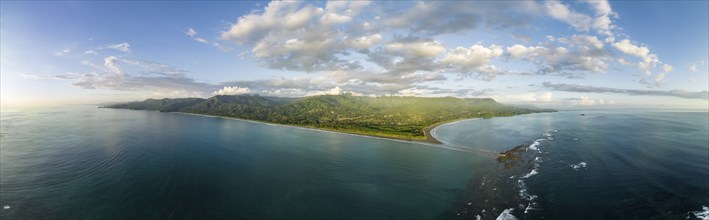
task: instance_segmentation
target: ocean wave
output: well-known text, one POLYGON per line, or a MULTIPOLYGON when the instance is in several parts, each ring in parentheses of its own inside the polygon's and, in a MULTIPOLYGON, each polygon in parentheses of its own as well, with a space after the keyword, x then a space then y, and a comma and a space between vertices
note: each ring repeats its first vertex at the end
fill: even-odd
POLYGON ((508 208, 510 209, 506 209, 495 219, 498 220, 517 220, 518 218, 511 214, 511 210, 512 211, 515 209, 513 208, 508 208))
POLYGON ((587 163, 585 162, 581 162, 577 164, 572 164, 570 165, 573 169, 577 170, 581 168, 585 168, 587 165, 587 163))
POLYGON ((540 142, 546 140, 544 139, 536 139, 532 144, 531 143, 527 149, 535 150, 541 152, 539 148, 537 147, 542 143, 540 142))
POLYGON ((528 201, 531 201, 537 198, 537 196, 529 193, 528 192, 526 185, 523 180, 518 180, 518 187, 520 188, 519 193, 520 197, 528 201))
POLYGON ((529 202, 524 211, 525 214, 529 213, 531 210, 535 209, 534 207, 536 204, 536 202, 529 202))
POLYGON ((692 215, 697 219, 704 220, 709 220, 709 207, 705 206, 702 206, 702 210, 698 211, 689 212, 687 219, 691 219, 692 215))
POLYGON ((525 175, 519 178, 528 178, 539 173, 538 172, 536 169, 532 169, 530 172, 525 175))

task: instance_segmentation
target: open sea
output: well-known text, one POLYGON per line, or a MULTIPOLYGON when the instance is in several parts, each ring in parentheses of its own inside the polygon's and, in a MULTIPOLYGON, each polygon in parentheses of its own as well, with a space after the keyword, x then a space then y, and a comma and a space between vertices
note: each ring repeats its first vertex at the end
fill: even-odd
POLYGON ((564 111, 487 119, 466 120, 440 126, 432 131, 444 145, 422 144, 365 137, 221 118, 172 113, 97 108, 93 105, 39 110, 1 110, 0 122, 0 219, 478 219, 709 219, 709 112, 683 111, 615 110, 564 111), (500 163, 496 155, 522 145, 513 152, 515 159, 500 163))

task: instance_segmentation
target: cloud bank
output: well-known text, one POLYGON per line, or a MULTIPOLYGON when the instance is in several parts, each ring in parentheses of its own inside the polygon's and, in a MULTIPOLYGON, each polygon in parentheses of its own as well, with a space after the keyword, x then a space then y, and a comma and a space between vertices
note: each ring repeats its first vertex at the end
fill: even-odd
MULTIPOLYGON (((637 70, 638 81, 650 87, 661 87, 667 75, 675 68, 665 63, 646 45, 630 40, 615 23, 618 15, 606 0, 574 4, 557 1, 454 1, 408 2, 331 1, 324 3, 316 2, 272 1, 262 8, 241 16, 216 38, 202 38, 194 28, 185 28, 184 35, 197 42, 212 45, 225 51, 232 50, 219 42, 248 48, 247 52, 238 56, 255 60, 264 68, 304 73, 298 77, 212 83, 200 82, 186 75, 186 71, 163 64, 130 58, 110 56, 100 62, 82 61, 93 70, 84 74, 59 75, 54 78, 73 79, 73 84, 82 88, 136 91, 149 90, 207 95, 255 93, 282 96, 299 96, 348 92, 366 95, 446 95, 472 97, 488 94, 493 90, 486 88, 453 89, 434 86, 454 77, 458 79, 472 78, 483 81, 493 81, 503 76, 517 75, 526 77, 547 76, 570 78, 582 78, 589 74, 603 74, 616 67, 629 67, 637 70), (468 42, 453 44, 444 40, 451 36, 465 36, 482 32, 503 33, 526 39, 506 44, 483 43, 472 37, 468 42), (533 39, 526 34, 538 34, 538 25, 549 23, 567 26, 570 31, 560 36, 548 35, 542 39, 533 39)), ((560 91, 589 92, 595 88, 597 92, 637 95, 658 95, 707 100, 706 94, 679 91, 645 90, 629 90, 544 83, 544 87, 560 91)), ((128 53, 132 50, 127 42, 103 47, 128 53)), ((532 96, 538 102, 552 102, 551 92, 532 96)))
POLYGON ((576 92, 587 93, 611 93, 631 95, 650 96, 667 96, 691 99, 698 99, 709 100, 709 91, 693 92, 686 91, 682 90, 646 90, 624 89, 620 89, 605 87, 600 87, 588 86, 577 84, 555 83, 545 82, 541 85, 546 88, 558 91, 576 92))

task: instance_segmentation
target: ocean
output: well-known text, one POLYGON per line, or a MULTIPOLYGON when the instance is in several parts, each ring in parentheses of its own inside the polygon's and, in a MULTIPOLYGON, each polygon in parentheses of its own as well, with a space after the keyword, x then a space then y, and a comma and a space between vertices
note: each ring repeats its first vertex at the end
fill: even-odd
POLYGON ((610 110, 567 111, 461 121, 440 126, 433 131, 443 145, 423 144, 364 137, 214 117, 78 106, 74 107, 32 110, 2 110, 0 118, 0 219, 377 219, 656 219, 698 219, 709 215, 709 176, 709 113, 682 111, 610 110), (496 155, 521 145, 512 160, 501 162, 496 155))

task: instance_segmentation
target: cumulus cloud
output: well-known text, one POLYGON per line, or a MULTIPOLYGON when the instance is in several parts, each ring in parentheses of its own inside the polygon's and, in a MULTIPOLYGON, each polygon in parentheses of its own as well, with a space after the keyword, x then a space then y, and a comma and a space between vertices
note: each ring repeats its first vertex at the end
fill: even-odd
MULTIPOLYGON (((157 81, 160 88, 182 89, 210 94, 229 88, 248 88, 250 92, 268 95, 297 96, 312 94, 330 94, 334 89, 361 94, 414 94, 470 96, 486 94, 487 90, 464 90, 460 92, 428 86, 455 76, 490 81, 504 75, 548 75, 579 79, 587 74, 605 73, 617 63, 635 66, 642 71, 640 82, 659 86, 674 68, 669 64, 664 64, 647 46, 625 39, 616 42, 614 31, 621 29, 613 23, 618 16, 607 1, 592 1, 575 4, 556 1, 475 1, 387 2, 347 1, 312 2, 272 1, 260 10, 255 10, 240 17, 213 41, 204 40, 194 28, 186 28, 184 34, 193 40, 228 51, 226 41, 249 49, 239 54, 242 59, 252 58, 263 67, 276 70, 304 72, 308 75, 298 77, 244 81, 235 81, 212 84, 199 82, 185 76, 185 71, 157 63, 114 56, 97 63, 84 62, 95 71, 74 75, 77 84, 87 88, 144 89, 147 85, 136 80, 157 81), (468 37, 467 33, 480 30, 494 33, 501 30, 526 39, 507 46, 472 41, 454 45, 444 39, 458 35, 468 37), (571 32, 563 36, 547 36, 538 41, 527 31, 534 31, 534 23, 558 21, 568 25, 571 32), (522 66, 529 69, 507 69, 522 66)), ((552 93, 537 94, 523 95, 538 102, 551 102, 552 93)), ((103 47, 130 53, 128 42, 103 47)))
POLYGON ((612 9, 608 1, 604 0, 600 0, 598 1, 584 1, 590 6, 594 13, 594 15, 588 15, 572 10, 570 7, 563 3, 558 1, 547 1, 544 5, 546 12, 550 17, 566 23, 570 25, 579 31, 584 31, 595 30, 599 33, 606 35, 612 38, 613 34, 612 30, 616 28, 611 18, 618 16, 612 9))
POLYGON ((709 91, 692 92, 688 91, 680 90, 647 90, 625 89, 621 89, 605 87, 598 87, 576 84, 556 83, 544 82, 542 86, 552 90, 561 91, 573 92, 592 93, 613 93, 631 95, 654 96, 667 96, 691 99, 698 99, 709 100, 709 91))
POLYGON ((117 50, 122 52, 126 52, 126 53, 131 51, 130 48, 130 44, 126 43, 118 43, 120 44, 115 44, 106 46, 105 48, 110 49, 112 49, 117 50))
POLYGON ((448 65, 455 70, 462 73, 477 73, 482 76, 481 78, 485 80, 490 80, 494 79, 495 75, 498 71, 496 67, 490 63, 492 59, 502 56, 503 51, 502 47, 495 45, 488 47, 490 48, 479 45, 474 45, 469 48, 459 47, 454 49, 443 58, 441 62, 448 65))
POLYGON ((569 24, 575 28, 580 31, 588 31, 592 26, 593 20, 590 16, 576 12, 570 9, 564 4, 560 2, 556 1, 549 1, 545 3, 545 7, 546 11, 550 17, 554 18, 569 24))
POLYGON ((690 64, 689 70, 693 72, 697 72, 698 70, 697 65, 695 64, 691 65, 690 64))
POLYGON ((235 95, 244 94, 248 94, 252 91, 247 87, 239 87, 237 86, 235 87, 226 86, 221 89, 214 92, 211 94, 218 95, 235 95))
POLYGON ((639 57, 645 59, 650 55, 649 50, 647 47, 634 45, 629 39, 623 39, 622 41, 616 42, 612 44, 615 48, 626 54, 627 54, 639 57))
MULTIPOLYGON (((221 39, 249 47, 251 55, 263 66, 271 69, 313 73, 345 72, 332 79, 340 83, 353 82, 379 83, 381 87, 391 86, 408 89, 427 81, 444 80, 447 74, 456 74, 462 77, 471 76, 477 79, 489 81, 501 75, 553 75, 571 78, 580 78, 589 73, 605 73, 618 58, 607 49, 614 48, 624 53, 639 54, 645 58, 637 67, 649 69, 662 66, 656 55, 643 51, 647 47, 638 47, 627 40, 615 42, 614 32, 617 28, 613 22, 618 16, 607 1, 584 2, 573 5, 557 1, 539 2, 532 1, 514 2, 468 2, 453 1, 409 2, 398 4, 351 1, 329 1, 325 5, 309 2, 289 2, 273 1, 263 8, 240 17, 229 29, 220 35, 221 39), (446 45, 436 40, 442 35, 479 29, 500 30, 510 30, 518 34, 533 24, 550 18, 562 21, 578 32, 562 37, 546 36, 547 41, 531 45, 495 45, 485 46, 481 43, 462 45, 446 45), (531 70, 515 70, 503 68, 498 62, 519 61, 530 62, 537 67, 531 70), (413 80, 409 77, 416 74, 437 76, 413 80), (606 38, 601 40, 593 33, 606 38)), ((646 74, 642 78, 659 85, 668 71, 658 75, 646 74)), ((186 33, 193 38, 198 33, 191 29, 186 33)))
POLYGON ((338 86, 328 90, 322 91, 317 91, 309 92, 304 96, 308 96, 327 95, 336 95, 343 94, 344 91, 338 86))
POLYGON ((625 39, 611 44, 612 46, 625 54, 640 58, 642 60, 637 62, 637 68, 642 72, 640 82, 652 87, 657 87, 662 85, 666 74, 673 70, 672 65, 664 64, 660 67, 661 62, 656 54, 650 53, 650 49, 644 46, 639 46, 633 43, 628 39, 625 39), (657 68, 662 68, 658 70, 653 74, 653 71, 657 68))
POLYGON ((385 49, 389 51, 393 51, 409 53, 412 56, 430 57, 434 57, 439 55, 444 52, 445 52, 446 48, 440 43, 435 41, 431 41, 429 42, 400 42, 390 43, 385 46, 385 49))
POLYGON ((519 60, 528 61, 534 63, 537 67, 536 73, 545 75, 548 74, 565 76, 569 78, 574 78, 581 77, 586 73, 599 73, 606 72, 609 66, 609 62, 613 57, 603 49, 603 43, 594 36, 582 35, 573 35, 570 40, 562 39, 560 42, 557 38, 554 44, 549 43, 539 46, 526 46, 518 44, 507 47, 507 57, 512 60, 519 60))

